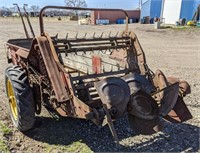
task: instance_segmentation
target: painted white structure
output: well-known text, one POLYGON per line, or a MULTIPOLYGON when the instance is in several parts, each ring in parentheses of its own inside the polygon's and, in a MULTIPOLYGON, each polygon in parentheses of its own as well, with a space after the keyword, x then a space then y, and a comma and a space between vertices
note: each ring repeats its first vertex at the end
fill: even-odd
POLYGON ((161 13, 163 18, 165 19, 165 23, 170 24, 175 24, 177 20, 178 21, 180 17, 181 8, 182 0, 163 0, 163 4, 162 7, 163 5, 162 13, 161 13))

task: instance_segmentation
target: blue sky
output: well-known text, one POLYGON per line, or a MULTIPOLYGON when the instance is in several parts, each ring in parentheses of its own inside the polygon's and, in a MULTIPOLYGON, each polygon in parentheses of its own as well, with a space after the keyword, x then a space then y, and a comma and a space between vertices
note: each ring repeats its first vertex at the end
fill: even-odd
MULTIPOLYGON (((138 1, 140 0, 85 0, 88 6, 88 7, 103 8, 112 8, 129 9, 133 9, 138 8, 138 1)), ((23 6, 24 3, 28 4, 29 6, 33 5, 37 5, 41 7, 47 5, 65 5, 64 0, 0 0, 0 7, 4 6, 7 7, 12 7, 13 2, 14 3, 18 3, 16 4, 23 6)))

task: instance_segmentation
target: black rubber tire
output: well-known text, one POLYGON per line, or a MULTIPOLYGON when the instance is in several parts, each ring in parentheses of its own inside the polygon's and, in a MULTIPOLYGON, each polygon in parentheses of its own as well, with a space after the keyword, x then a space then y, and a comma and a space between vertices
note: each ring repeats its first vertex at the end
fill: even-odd
POLYGON ((9 112, 13 123, 16 128, 21 131, 27 131, 34 127, 35 119, 35 108, 34 99, 32 91, 32 89, 29 84, 28 78, 26 74, 25 70, 18 66, 12 66, 14 67, 10 67, 5 70, 5 77, 6 91, 8 96, 8 87, 7 82, 10 80, 11 85, 13 90, 16 101, 17 113, 17 117, 14 118, 9 102, 8 101, 9 108, 9 112))

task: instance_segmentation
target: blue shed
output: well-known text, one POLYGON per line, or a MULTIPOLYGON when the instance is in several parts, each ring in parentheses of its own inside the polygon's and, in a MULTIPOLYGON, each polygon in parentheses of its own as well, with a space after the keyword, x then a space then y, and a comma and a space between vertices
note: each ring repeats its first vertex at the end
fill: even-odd
POLYGON ((191 20, 197 8, 200 3, 200 0, 145 0, 145 1, 141 6, 141 14, 140 18, 142 19, 147 16, 148 16, 151 18, 155 18, 156 16, 161 18, 165 18, 165 22, 171 24, 175 24, 177 20, 182 18, 186 18, 186 20, 191 20))
POLYGON ((151 18, 160 17, 162 5, 162 0, 148 0, 144 2, 141 6, 141 19, 143 19, 143 17, 149 16, 151 18))

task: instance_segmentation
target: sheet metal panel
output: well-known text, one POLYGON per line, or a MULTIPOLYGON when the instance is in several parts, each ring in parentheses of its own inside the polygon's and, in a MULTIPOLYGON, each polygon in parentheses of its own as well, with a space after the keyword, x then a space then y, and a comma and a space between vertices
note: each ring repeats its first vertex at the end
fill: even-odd
POLYGON ((180 15, 182 0, 165 0, 164 3, 163 14, 163 18, 165 18, 165 23, 168 24, 175 24, 178 19, 179 21, 180 15))

